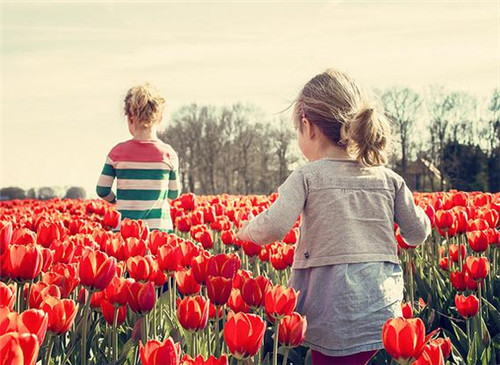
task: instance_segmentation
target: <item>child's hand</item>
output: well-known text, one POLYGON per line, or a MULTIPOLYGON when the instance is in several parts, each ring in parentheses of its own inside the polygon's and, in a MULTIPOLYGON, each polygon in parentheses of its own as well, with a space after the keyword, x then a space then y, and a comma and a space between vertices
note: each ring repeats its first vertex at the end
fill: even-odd
POLYGON ((250 241, 250 239, 249 235, 246 230, 249 224, 251 219, 255 216, 251 215, 253 214, 249 214, 248 219, 240 222, 240 227, 237 233, 237 238, 243 241, 250 241))

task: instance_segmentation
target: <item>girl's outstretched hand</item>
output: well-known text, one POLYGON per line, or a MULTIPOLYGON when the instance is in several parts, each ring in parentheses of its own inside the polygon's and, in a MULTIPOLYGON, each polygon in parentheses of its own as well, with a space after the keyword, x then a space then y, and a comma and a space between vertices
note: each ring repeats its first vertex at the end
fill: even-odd
POLYGON ((248 217, 249 220, 247 220, 241 221, 241 225, 237 233, 237 238, 241 240, 242 241, 252 241, 248 232, 247 228, 249 224, 251 219, 255 217, 251 214, 248 217))

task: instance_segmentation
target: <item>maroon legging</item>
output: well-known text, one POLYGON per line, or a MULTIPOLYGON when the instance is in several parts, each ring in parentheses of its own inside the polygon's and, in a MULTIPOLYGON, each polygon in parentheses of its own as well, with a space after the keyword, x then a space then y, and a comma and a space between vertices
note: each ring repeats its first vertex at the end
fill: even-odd
POLYGON ((327 356, 315 350, 311 350, 312 358, 312 364, 315 365, 366 365, 369 361, 376 353, 377 351, 373 351, 363 352, 347 356, 335 357, 327 356))

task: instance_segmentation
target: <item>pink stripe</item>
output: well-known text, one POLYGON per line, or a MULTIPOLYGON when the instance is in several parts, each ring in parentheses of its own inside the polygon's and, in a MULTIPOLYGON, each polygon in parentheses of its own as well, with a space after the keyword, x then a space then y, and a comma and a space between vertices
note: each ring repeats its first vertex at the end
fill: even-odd
POLYGON ((120 143, 113 148, 109 154, 109 157, 115 162, 123 161, 136 162, 160 162, 172 160, 174 156, 172 154, 172 149, 161 141, 150 141, 128 140, 128 141, 120 143))

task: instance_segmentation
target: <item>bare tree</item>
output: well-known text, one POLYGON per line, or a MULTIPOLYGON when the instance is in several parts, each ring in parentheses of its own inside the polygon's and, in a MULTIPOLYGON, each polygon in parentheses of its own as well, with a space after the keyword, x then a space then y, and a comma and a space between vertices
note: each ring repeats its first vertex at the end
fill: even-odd
POLYGON ((413 153, 412 148, 414 145, 412 135, 416 119, 418 114, 421 109, 422 100, 419 94, 409 88, 401 88, 395 87, 384 91, 381 95, 381 99, 387 115, 390 117, 397 127, 400 139, 401 153, 401 171, 406 172, 408 160, 413 153))

